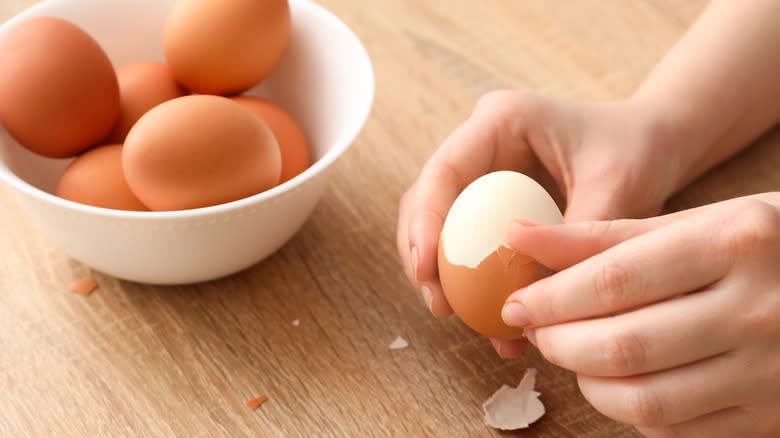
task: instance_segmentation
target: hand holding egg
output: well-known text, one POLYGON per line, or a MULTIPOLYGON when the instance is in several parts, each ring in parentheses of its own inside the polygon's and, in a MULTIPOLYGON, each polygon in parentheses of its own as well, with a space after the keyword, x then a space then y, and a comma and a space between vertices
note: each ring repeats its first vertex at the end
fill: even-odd
MULTIPOLYGON (((621 102, 588 104, 558 101, 528 93, 508 91, 490 93, 480 100, 469 119, 451 134, 425 165, 418 179, 402 198, 399 213, 397 244, 402 263, 408 277, 435 316, 446 317, 458 306, 442 289, 443 273, 440 264, 441 243, 445 221, 458 196, 477 179, 492 172, 508 170, 519 172, 538 182, 559 205, 566 201, 565 222, 642 215, 656 212, 667 195, 666 181, 648 181, 649 168, 663 168, 657 161, 660 154, 652 154, 649 129, 641 119, 625 121, 629 103, 621 102), (633 145, 635 153, 629 156, 624 153, 626 145, 633 145), (615 120, 625 120, 616 125, 615 120)), ((518 355, 524 342, 515 340, 494 340, 493 344, 503 358, 518 355)), ((503 222, 493 231, 486 224, 464 232, 470 237, 489 232, 508 233, 508 222, 503 222)), ((507 195, 497 195, 501 203, 523 202, 507 195)), ((505 337, 506 333, 493 333, 489 336, 505 337)))

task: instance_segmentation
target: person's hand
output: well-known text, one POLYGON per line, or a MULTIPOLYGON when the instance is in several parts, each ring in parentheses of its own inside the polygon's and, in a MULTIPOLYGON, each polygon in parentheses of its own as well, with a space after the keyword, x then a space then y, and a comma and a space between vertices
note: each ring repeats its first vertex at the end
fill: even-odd
MULTIPOLYGON (((449 137, 426 164, 418 179, 401 200, 397 236, 398 249, 406 274, 434 315, 442 318, 453 313, 442 292, 437 273, 437 250, 443 222, 454 200, 465 187, 480 176, 495 170, 513 170, 527 174, 541 183, 556 197, 566 201, 565 218, 569 221, 648 216, 657 213, 676 186, 680 167, 673 150, 666 151, 661 131, 640 105, 630 101, 603 103, 581 103, 558 101, 527 93, 504 91, 488 94, 480 100, 470 118, 449 137)), ((493 342, 502 357, 518 353, 522 342, 493 342)))
POLYGON ((780 194, 765 194, 763 200, 743 198, 652 219, 585 222, 555 226, 512 224, 509 236, 511 246, 558 272, 511 295, 503 310, 503 318, 509 325, 527 327, 527 336, 549 362, 577 373, 580 389, 588 401, 604 415, 636 427, 648 437, 780 437, 780 219, 780 194))

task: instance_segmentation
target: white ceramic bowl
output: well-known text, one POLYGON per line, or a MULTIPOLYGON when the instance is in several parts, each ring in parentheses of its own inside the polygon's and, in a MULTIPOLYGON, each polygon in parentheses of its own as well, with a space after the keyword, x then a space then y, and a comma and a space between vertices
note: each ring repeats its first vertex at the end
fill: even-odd
MULTIPOLYGON (((205 281, 228 275, 250 267, 273 253, 294 235, 308 218, 326 188, 328 174, 334 163, 350 146, 363 127, 372 106, 375 83, 371 62, 361 42, 343 22, 320 6, 306 0, 291 0, 293 30, 289 49, 274 74, 250 93, 266 97, 286 108, 299 122, 309 138, 316 162, 301 175, 271 190, 243 200, 207 208, 175 212, 128 212, 90 207, 64 200, 51 194, 69 160, 46 159, 26 151, 0 125, 0 179, 15 192, 19 203, 46 236, 67 254, 97 270, 122 279, 153 284, 181 284, 205 281)), ((29 9, 0 26, 0 36, 22 20, 39 15, 58 16, 77 24, 93 36, 107 52, 116 66, 139 60, 164 60, 162 45, 165 18, 175 0, 47 0, 29 9)))

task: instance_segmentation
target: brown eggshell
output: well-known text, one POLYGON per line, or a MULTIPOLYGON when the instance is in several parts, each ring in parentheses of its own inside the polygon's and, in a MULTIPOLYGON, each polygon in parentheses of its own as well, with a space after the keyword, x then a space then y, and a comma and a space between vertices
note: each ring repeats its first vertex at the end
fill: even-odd
POLYGON ((176 82, 169 67, 165 63, 145 61, 129 64, 117 70, 120 92, 120 110, 119 117, 109 138, 109 143, 124 143, 127 134, 137 121, 147 112, 159 104, 186 95, 186 91, 176 82))
POLYGON ((286 182, 306 170, 311 164, 309 146, 305 134, 291 115, 277 105, 264 99, 250 96, 240 96, 233 99, 262 118, 272 130, 279 144, 282 161, 282 167, 280 183, 286 182))
POLYGON ((203 94, 229 95, 238 94, 260 83, 275 69, 288 45, 291 28, 290 8, 287 0, 234 0, 226 1, 204 0, 181 0, 176 3, 166 22, 164 38, 164 48, 167 59, 178 81, 193 92, 203 94))
POLYGON ((439 275, 444 294, 456 315, 468 326, 480 334, 493 338, 506 340, 517 339, 523 337, 523 328, 506 326, 501 317, 501 311, 509 295, 543 277, 546 269, 532 259, 517 253, 509 248, 502 246, 488 256, 475 268, 449 263, 444 254, 444 241, 439 244, 438 263, 439 275))
POLYGON ((76 158, 66 169, 60 180, 56 191, 56 195, 72 201, 87 205, 118 210, 141 211, 149 211, 132 192, 129 187, 124 176, 121 163, 122 145, 106 145, 89 150, 76 158))
POLYGON ((234 201, 260 193, 278 184, 281 171, 281 157, 278 144, 271 130, 260 118, 237 103, 223 97, 200 95, 193 95, 172 100, 155 107, 140 119, 128 134, 123 153, 123 168, 131 189, 150 209, 159 211, 201 208, 234 201))
POLYGON ((22 145, 40 155, 56 158, 70 157, 104 140, 112 130, 119 111, 119 89, 114 69, 107 55, 92 37, 76 26, 62 19, 50 17, 38 17, 23 21, 0 39, 0 118, 10 134, 22 145))

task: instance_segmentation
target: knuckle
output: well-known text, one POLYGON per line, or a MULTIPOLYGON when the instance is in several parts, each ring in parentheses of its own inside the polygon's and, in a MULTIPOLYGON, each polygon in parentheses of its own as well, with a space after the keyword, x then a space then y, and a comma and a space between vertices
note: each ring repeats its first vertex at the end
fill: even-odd
POLYGON ((618 334, 611 335, 603 345, 603 355, 605 363, 611 373, 616 376, 622 376, 635 374, 642 371, 646 360, 646 348, 639 336, 633 333, 618 334))
POLYGON ((742 332, 755 336, 769 335, 772 339, 780 334, 780 324, 777 322, 780 321, 780 299, 770 295, 766 300, 761 300, 748 311, 742 312, 737 318, 742 332))
POLYGON ((555 343, 550 343, 548 338, 542 330, 538 330, 536 334, 536 339, 537 347, 544 358, 549 362, 557 366, 561 366, 561 360, 560 353, 555 347, 555 343))
POLYGON ((603 237, 609 235, 610 230, 613 226, 613 221, 592 221, 587 224, 587 229, 586 234, 591 238, 598 239, 603 237))
POLYGON ((616 310, 622 308, 628 298, 627 294, 632 280, 632 276, 629 270, 624 263, 616 260, 609 260, 595 267, 596 271, 593 277, 593 287, 600 305, 607 310, 616 310))
POLYGON ((627 422, 635 426, 650 427, 659 427, 664 426, 664 408, 660 399, 656 393, 649 389, 645 388, 636 388, 629 391, 625 400, 626 418, 627 422))
POLYGON ((515 120, 519 117, 526 118, 533 118, 537 115, 542 113, 544 108, 542 100, 535 94, 528 92, 507 89, 503 89, 490 92, 480 97, 475 108, 475 113, 484 114, 494 119, 501 121, 507 122, 515 120))
POLYGON ((649 438, 681 438, 682 436, 678 430, 673 426, 668 426, 670 427, 651 428, 644 429, 640 431, 643 435, 649 438))
POLYGON ((726 242, 727 249, 737 256, 744 256, 770 248, 776 248, 780 242, 780 215, 776 208, 761 201, 755 200, 745 200, 735 206, 736 211, 729 220, 726 242))
POLYGON ((500 89, 498 90, 490 91, 479 98, 476 106, 477 110, 486 109, 486 110, 493 109, 497 107, 502 107, 507 105, 515 99, 517 94, 515 91, 508 89, 500 89))
POLYGON ((553 293, 548 289, 546 285, 549 280, 543 279, 527 287, 523 292, 522 301, 528 314, 531 326, 539 326, 558 321, 553 299, 553 293))

